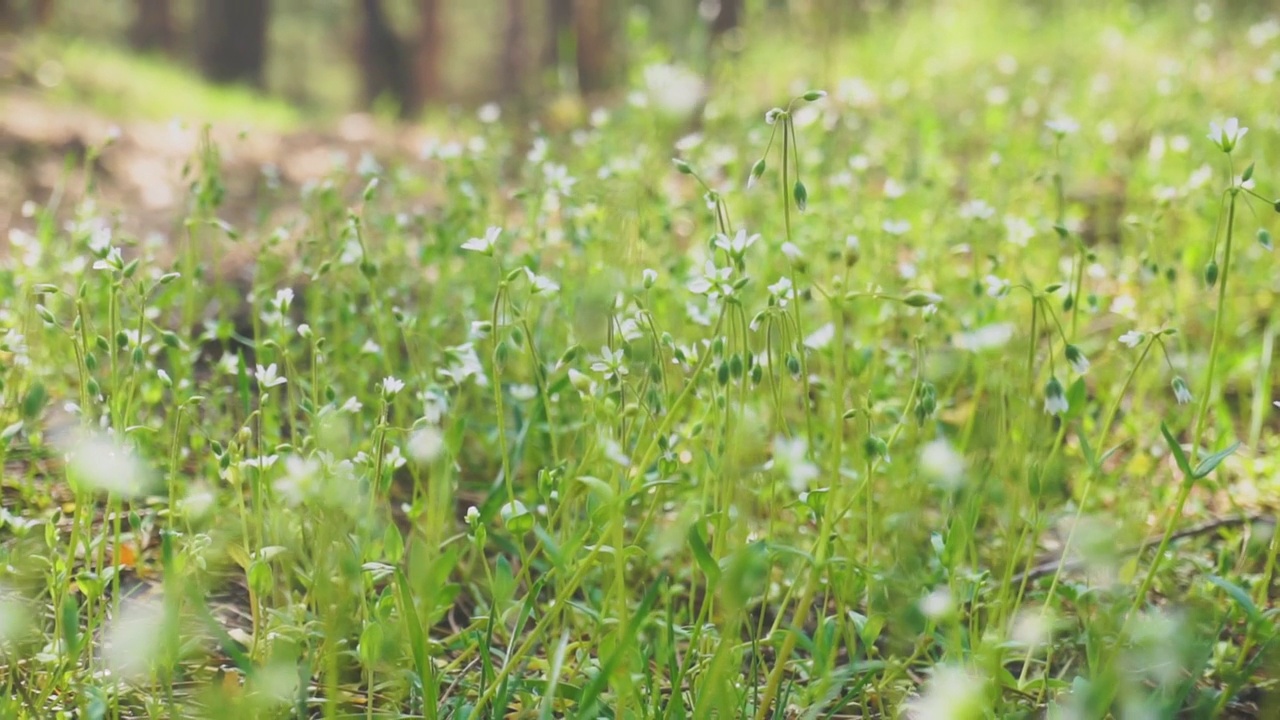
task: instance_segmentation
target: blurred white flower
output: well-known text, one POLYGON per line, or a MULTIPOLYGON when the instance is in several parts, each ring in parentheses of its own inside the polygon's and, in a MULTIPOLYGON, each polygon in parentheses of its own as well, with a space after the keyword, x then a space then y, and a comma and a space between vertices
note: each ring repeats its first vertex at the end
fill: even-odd
POLYGON ((1224 152, 1231 153, 1240 141, 1248 133, 1248 128, 1240 126, 1238 118, 1233 117, 1228 119, 1221 125, 1216 122, 1210 122, 1210 130, 1207 137, 1224 152))
POLYGON ((1129 348, 1135 348, 1145 340, 1145 333, 1135 330, 1131 330, 1121 335, 1118 339, 1119 342, 1129 348))
POLYGON ((462 244, 462 249, 480 253, 487 256, 493 256, 496 243, 502 232, 502 228, 494 226, 490 226, 483 237, 472 237, 462 244))
POLYGON ((145 680, 154 667, 161 650, 160 642, 167 635, 163 628, 167 614, 162 604, 155 600, 137 599, 124 601, 118 615, 107 620, 104 636, 103 659, 113 675, 125 680, 136 681, 145 680))
POLYGON ((706 85, 701 76, 695 72, 682 66, 670 64, 654 64, 646 67, 642 71, 644 90, 650 106, 660 113, 674 119, 680 119, 692 115, 698 108, 706 96, 706 85))
POLYGON ((986 709, 984 699, 986 680, 963 669, 952 666, 937 666, 924 686, 923 694, 909 701, 906 706, 906 715, 909 720, 978 720, 985 717, 986 709))
POLYGON ((1067 116, 1062 116, 1048 121, 1044 124, 1049 130, 1060 138, 1076 133, 1079 129, 1079 123, 1075 120, 1067 116))
POLYGON ((919 466, 921 473, 935 485, 941 489, 948 491, 958 490, 963 482, 965 471, 965 459, 947 440, 939 438, 928 443, 921 448, 919 466))
POLYGON ((96 433, 83 433, 72 437, 67 447, 67 474, 72 483, 90 490, 107 492, 127 497, 136 497, 144 494, 150 490, 153 479, 150 470, 131 448, 118 442, 111 435, 96 433))
POLYGON ((811 482, 820 476, 819 468, 809 460, 807 442, 803 437, 790 438, 776 436, 773 443, 773 457, 766 466, 777 470, 786 477, 791 488, 797 493, 807 491, 811 482))
POLYGON ((440 430, 434 426, 429 425, 416 430, 410 435, 407 445, 408 454, 416 462, 422 464, 430 464, 440 457, 444 449, 444 437, 440 430))

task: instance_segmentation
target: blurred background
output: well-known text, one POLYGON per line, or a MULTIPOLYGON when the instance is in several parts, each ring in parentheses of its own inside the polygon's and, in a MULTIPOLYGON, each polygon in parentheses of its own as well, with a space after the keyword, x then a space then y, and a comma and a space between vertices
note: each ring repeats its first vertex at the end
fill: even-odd
POLYGON ((3 82, 109 96, 114 74, 159 69, 126 65, 121 53, 135 53, 155 65, 185 68, 213 83, 245 86, 283 101, 313 117, 366 108, 386 117, 413 118, 442 105, 476 106, 495 101, 516 109, 531 109, 563 94, 605 96, 626 84, 630 73, 652 60, 675 60, 709 76, 719 62, 745 49, 748 27, 815 33, 828 42, 872 15, 894 11, 896 0, 359 0, 0 0, 0 25, 8 34, 3 82))

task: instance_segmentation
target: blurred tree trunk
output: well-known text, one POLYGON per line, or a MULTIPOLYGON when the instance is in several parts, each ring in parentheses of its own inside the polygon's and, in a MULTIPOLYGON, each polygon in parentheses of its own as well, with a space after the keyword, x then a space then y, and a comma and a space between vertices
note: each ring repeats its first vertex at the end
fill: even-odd
POLYGON ((609 34, 602 0, 574 0, 574 26, 576 43, 575 54, 579 92, 585 96, 609 89, 612 73, 609 50, 609 34))
POLYGON ((366 107, 370 107, 385 94, 389 94, 398 104, 399 115, 403 118, 409 117, 414 110, 415 94, 412 65, 407 47, 391 26, 381 0, 361 0, 363 23, 360 36, 358 51, 363 83, 363 97, 366 107))
POLYGON ((512 101, 518 106, 522 106, 525 95, 525 85, 527 58, 525 37, 526 33, 525 0, 506 0, 506 13, 501 56, 501 90, 503 97, 512 101))
POLYGON ((170 0, 136 0, 134 19, 129 32, 130 43, 135 50, 144 51, 163 51, 168 52, 174 50, 174 29, 172 11, 170 0))
POLYGON ((545 67, 554 71, 558 80, 562 64, 565 60, 565 46, 571 36, 574 12, 573 7, 573 0, 548 0, 547 7, 547 26, 548 36, 545 49, 544 62, 545 67))
POLYGON ((414 115, 429 103, 439 99, 443 92, 441 67, 443 40, 441 14, 442 0, 419 0, 419 30, 414 61, 414 69, 416 73, 416 92, 411 110, 414 115))
POLYGON ((11 32, 17 30, 17 18, 13 6, 12 0, 0 0, 0 33, 11 32))
POLYGON ((198 13, 198 56, 201 72, 209 80, 220 83, 242 82, 262 88, 265 78, 266 42, 270 0, 201 0, 198 13))
POLYGON ((55 8, 53 0, 35 0, 34 5, 34 15, 37 26, 42 28, 47 27, 51 24, 53 17, 55 8))
POLYGON ((739 28, 742 22, 743 8, 743 0, 718 0, 718 11, 711 23, 711 34, 714 42, 730 31, 739 28))

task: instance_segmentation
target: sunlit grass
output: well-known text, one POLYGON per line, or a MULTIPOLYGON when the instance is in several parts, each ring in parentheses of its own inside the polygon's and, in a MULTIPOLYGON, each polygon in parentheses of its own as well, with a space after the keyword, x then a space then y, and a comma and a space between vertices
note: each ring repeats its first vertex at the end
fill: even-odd
POLYGON ((231 717, 918 718, 922 719, 1272 716, 1276 484, 1274 172, 1280 127, 1270 101, 1280 23, 1187 5, 1135 15, 1109 4, 1050 13, 954 2, 935 12, 873 16, 868 32, 826 53, 818 41, 755 47, 711 90, 706 123, 690 134, 681 113, 700 104, 703 86, 674 65, 639 73, 626 102, 588 114, 573 132, 536 133, 530 146, 488 107, 412 158, 351 158, 326 181, 283 195, 272 226, 232 214, 218 152, 206 144, 192 160, 186 222, 165 253, 124 234, 101 203, 30 208, 0 272, 0 459, 6 469, 0 580, 1 701, 11 716, 51 707, 102 717, 231 717), (207 260, 240 242, 258 246, 256 273, 214 278, 207 260))

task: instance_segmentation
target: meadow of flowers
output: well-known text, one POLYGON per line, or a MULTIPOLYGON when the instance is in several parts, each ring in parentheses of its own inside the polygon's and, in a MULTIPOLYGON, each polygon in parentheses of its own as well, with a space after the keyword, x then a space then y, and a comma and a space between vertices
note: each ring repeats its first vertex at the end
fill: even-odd
POLYGON ((330 178, 275 197, 273 211, 232 217, 217 144, 204 144, 187 167, 185 217, 156 234, 130 231, 130 211, 95 196, 28 199, 0 257, 0 560, 0 707, 5 717, 848 718, 1071 718, 1274 717, 1276 505, 1278 279, 1272 242, 1280 151, 1280 21, 1225 3, 1095 3, 1039 9, 975 1, 877 19, 864 35, 822 58, 800 38, 754 47, 710 82, 677 65, 652 63, 623 100, 593 109, 569 132, 516 122, 495 105, 440 128, 416 158, 336 157, 330 178), (221 275, 210 258, 248 245, 255 260, 246 273, 221 275))

